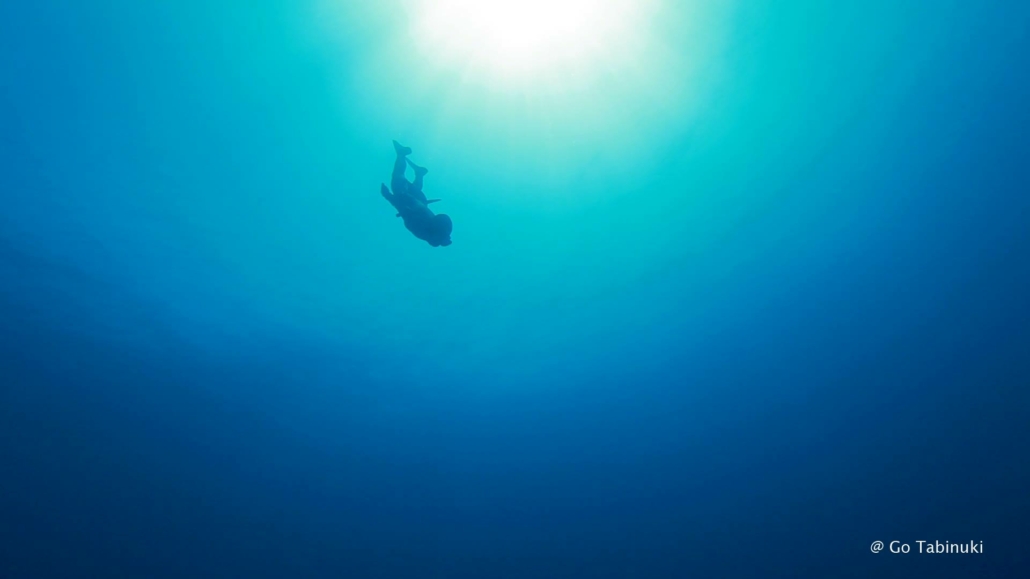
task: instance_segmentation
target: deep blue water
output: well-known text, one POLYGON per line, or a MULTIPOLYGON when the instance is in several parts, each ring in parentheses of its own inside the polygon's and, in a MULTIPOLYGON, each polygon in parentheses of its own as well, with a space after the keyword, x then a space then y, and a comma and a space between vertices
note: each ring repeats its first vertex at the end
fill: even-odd
POLYGON ((658 2, 638 45, 587 74, 506 81, 436 61, 411 40, 411 2, 300 1, 232 2, 14 2, 0 8, 0 577, 500 577, 1018 577, 1030 570, 1030 139, 1030 9, 1018 3, 845 1, 658 2), (377 193, 393 162, 391 139, 402 140, 429 169, 426 190, 454 220, 453 246, 433 249, 407 233, 377 193), (983 541, 982 555, 872 554, 873 540, 983 541))

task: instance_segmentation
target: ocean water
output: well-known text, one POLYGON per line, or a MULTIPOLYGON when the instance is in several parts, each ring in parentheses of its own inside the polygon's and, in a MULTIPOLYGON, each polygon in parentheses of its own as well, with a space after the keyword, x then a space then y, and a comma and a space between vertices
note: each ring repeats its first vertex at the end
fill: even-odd
POLYGON ((1030 7, 1008 2, 641 1, 624 32, 595 39, 590 63, 556 51, 549 66, 505 67, 451 41, 472 26, 434 36, 420 20, 430 4, 411 1, 13 2, 0 9, 0 577, 344 577, 365 578, 1026 577, 1030 539, 1030 193, 1030 7), (425 190, 454 221, 453 246, 435 249, 409 235, 377 192, 393 164, 392 138, 413 148, 412 159, 429 168, 425 190), (919 554, 917 541, 982 542, 983 554, 919 554), (912 553, 869 552, 876 541, 909 543, 912 553))

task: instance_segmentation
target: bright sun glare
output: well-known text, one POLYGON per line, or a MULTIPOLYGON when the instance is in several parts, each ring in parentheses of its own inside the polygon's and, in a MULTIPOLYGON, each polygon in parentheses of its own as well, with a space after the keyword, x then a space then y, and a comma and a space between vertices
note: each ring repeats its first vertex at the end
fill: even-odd
POLYGON ((461 66, 486 69, 494 73, 509 75, 522 73, 576 69, 597 64, 608 54, 630 41, 639 27, 634 26, 645 0, 422 0, 415 13, 414 34, 422 49, 461 66))

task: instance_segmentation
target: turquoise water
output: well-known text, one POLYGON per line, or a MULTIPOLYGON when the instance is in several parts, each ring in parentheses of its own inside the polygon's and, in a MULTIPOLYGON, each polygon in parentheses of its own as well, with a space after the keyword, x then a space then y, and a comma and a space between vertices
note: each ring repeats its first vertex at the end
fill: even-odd
POLYGON ((0 327, 2 394, 4 576, 378 577, 967 576, 1002 565, 1025 565, 1028 412, 1028 240, 1028 8, 994 2, 650 2, 633 38, 612 38, 596 63, 512 74, 466 65, 418 40, 415 3, 269 1, 261 3, 20 2, 0 6, 0 195, 0 327), (392 138, 414 148, 412 159, 429 168, 425 190, 454 221, 453 246, 435 249, 410 236, 378 193, 393 163, 392 138), (868 553, 875 539, 984 541, 995 554, 942 561, 868 553))

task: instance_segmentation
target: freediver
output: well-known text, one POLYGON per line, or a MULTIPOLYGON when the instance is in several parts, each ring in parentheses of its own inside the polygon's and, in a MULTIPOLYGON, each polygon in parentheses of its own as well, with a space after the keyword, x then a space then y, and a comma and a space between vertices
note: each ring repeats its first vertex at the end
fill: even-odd
POLYGON ((393 141, 396 158, 391 180, 392 192, 385 184, 381 184, 381 195, 397 210, 397 216, 402 218, 405 226, 416 237, 427 242, 433 247, 447 246, 452 243, 450 236, 453 226, 450 218, 445 214, 433 214, 428 205, 440 199, 427 199, 423 191, 423 182, 427 169, 416 165, 406 158, 411 153, 411 149, 393 141), (407 181, 405 174, 407 164, 412 166, 416 174, 414 182, 407 181))

